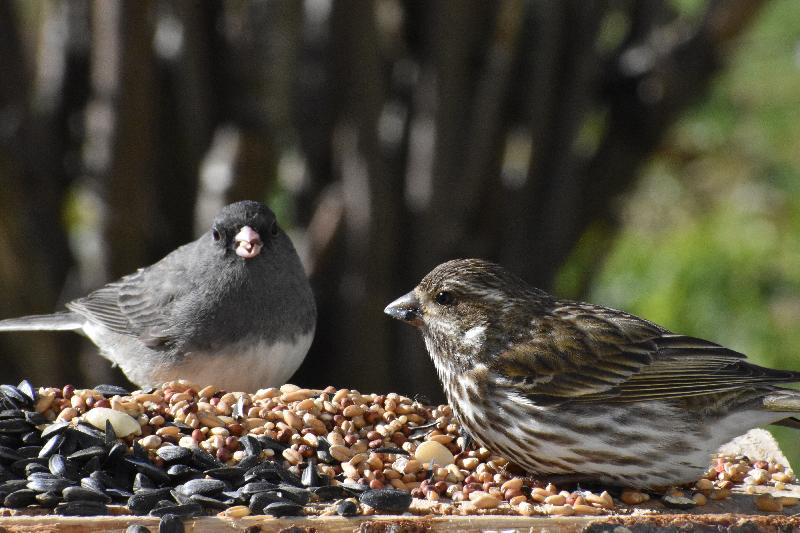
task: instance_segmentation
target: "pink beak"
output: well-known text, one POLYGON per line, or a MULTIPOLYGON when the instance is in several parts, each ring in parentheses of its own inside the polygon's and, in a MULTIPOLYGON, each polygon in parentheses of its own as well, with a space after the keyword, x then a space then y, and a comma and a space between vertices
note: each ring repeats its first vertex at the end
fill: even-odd
POLYGON ((237 255, 246 259, 250 259, 260 254, 263 244, 258 233, 249 226, 243 226, 238 234, 234 238, 236 246, 235 250, 237 255))

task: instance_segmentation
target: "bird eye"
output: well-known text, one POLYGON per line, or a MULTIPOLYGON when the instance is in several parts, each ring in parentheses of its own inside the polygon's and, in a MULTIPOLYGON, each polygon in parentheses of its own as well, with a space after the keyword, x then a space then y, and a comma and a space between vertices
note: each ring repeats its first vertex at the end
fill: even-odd
POLYGON ((437 304, 444 306, 450 306, 455 304, 455 299, 451 293, 447 291, 440 291, 436 296, 435 300, 437 304))
POLYGON ((218 228, 212 228, 211 233, 212 239, 215 241, 219 241, 221 238, 221 233, 216 229, 218 228))
POLYGON ((273 221, 273 222, 270 227, 270 234, 274 237, 278 235, 279 230, 278 225, 276 221, 273 221))

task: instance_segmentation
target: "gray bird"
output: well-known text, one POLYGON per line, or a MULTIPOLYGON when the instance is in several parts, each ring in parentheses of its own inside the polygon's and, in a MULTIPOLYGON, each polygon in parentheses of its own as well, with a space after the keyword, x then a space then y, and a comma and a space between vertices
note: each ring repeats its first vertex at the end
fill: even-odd
POLYGON ((316 322, 316 309, 313 295, 299 258, 289 238, 277 224, 274 213, 261 202, 241 201, 224 207, 208 232, 196 240, 178 248, 156 263, 124 277, 66 305, 68 311, 47 315, 28 316, 0 321, 0 331, 72 330, 85 335, 99 347, 102 355, 120 367, 131 381, 140 386, 153 386, 169 380, 184 378, 199 384, 213 384, 226 390, 251 391, 284 383, 299 368, 312 341, 316 322))

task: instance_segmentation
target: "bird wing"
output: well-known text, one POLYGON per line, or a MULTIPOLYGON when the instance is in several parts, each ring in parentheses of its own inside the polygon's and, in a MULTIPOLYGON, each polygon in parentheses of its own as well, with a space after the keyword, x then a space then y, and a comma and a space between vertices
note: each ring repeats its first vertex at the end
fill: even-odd
POLYGON ((144 343, 151 347, 167 344, 173 336, 175 325, 171 317, 175 302, 192 289, 191 276, 187 276, 186 248, 191 244, 179 248, 155 264, 128 275, 68 304, 69 309, 114 332, 137 337, 144 343))
POLYGON ((657 325, 632 315, 604 307, 570 302, 556 307, 551 314, 534 320, 530 338, 515 343, 495 359, 494 367, 499 375, 521 393, 540 404, 559 403, 565 400, 590 402, 599 400, 621 402, 675 399, 731 390, 755 384, 800 381, 800 373, 768 369, 748 363, 744 355, 709 341, 672 333, 657 325))

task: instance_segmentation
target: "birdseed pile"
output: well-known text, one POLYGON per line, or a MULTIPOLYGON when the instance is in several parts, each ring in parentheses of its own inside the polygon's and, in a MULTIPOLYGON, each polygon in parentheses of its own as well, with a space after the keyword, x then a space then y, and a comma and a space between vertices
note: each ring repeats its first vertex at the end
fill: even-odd
MULTIPOLYGON (((658 496, 666 507, 686 509, 729 497, 734 484, 744 484, 751 493, 757 485, 771 485, 778 489, 795 481, 793 472, 778 462, 753 461, 745 457, 717 457, 704 477, 691 486, 671 489, 664 496, 629 490, 611 495, 608 491, 562 490, 552 484, 523 476, 508 461, 482 448, 461 449, 465 445, 448 405, 428 406, 398 394, 366 394, 346 389, 309 390, 290 385, 260 390, 253 394, 221 391, 212 386, 200 387, 185 381, 171 381, 154 390, 129 392, 117 386, 102 385, 89 389, 33 387, 25 380, 17 386, 0 385, 0 502, 17 512, 34 513, 39 508, 55 514, 70 515, 136 514, 162 517, 162 524, 180 524, 180 518, 207 514, 233 518, 264 514, 276 516, 331 515, 353 516, 380 513, 442 514, 593 515, 630 512, 631 507, 658 496)), ((780 511, 797 499, 758 495, 755 504, 763 511, 780 511)))

